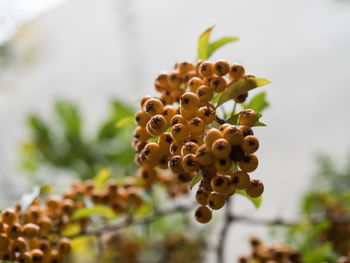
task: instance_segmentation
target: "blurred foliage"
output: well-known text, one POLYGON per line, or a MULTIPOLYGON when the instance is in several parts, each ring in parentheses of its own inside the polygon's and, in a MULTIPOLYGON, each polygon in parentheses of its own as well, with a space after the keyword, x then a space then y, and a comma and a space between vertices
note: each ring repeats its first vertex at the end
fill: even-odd
POLYGON ((127 126, 115 127, 118 121, 127 117, 132 117, 134 113, 133 109, 118 101, 112 102, 110 116, 97 129, 93 138, 88 138, 83 132, 84 130, 82 117, 76 105, 67 101, 57 101, 54 106, 55 122, 48 122, 36 114, 31 114, 28 118, 28 127, 31 134, 27 142, 22 144, 22 168, 31 173, 35 173, 41 165, 46 165, 61 169, 73 171, 79 179, 85 179, 92 178, 100 168, 109 167, 114 170, 118 170, 118 175, 122 176, 126 174, 130 175, 135 171, 136 167, 134 163, 134 152, 130 145, 132 136, 133 126, 127 126))
POLYGON ((318 170, 312 179, 312 183, 302 199, 301 206, 301 212, 305 220, 304 224, 293 227, 288 230, 287 237, 287 242, 299 250, 306 262, 314 263, 323 262, 337 262, 338 255, 346 255, 350 250, 350 224, 348 219, 350 218, 350 187, 350 154, 347 159, 347 163, 341 168, 331 160, 331 158, 325 155, 320 155, 317 160, 317 164, 318 170))

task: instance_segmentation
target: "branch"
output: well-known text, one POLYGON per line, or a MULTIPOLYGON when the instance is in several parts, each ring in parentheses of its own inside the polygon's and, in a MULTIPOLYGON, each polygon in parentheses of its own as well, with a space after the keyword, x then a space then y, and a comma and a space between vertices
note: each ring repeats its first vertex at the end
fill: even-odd
POLYGON ((96 230, 90 230, 82 231, 78 233, 68 236, 66 236, 67 238, 72 239, 82 236, 86 235, 95 236, 100 236, 104 234, 106 232, 113 233, 132 225, 146 225, 151 223, 157 219, 162 216, 167 216, 172 214, 179 213, 188 212, 188 211, 193 209, 194 205, 192 203, 191 205, 185 206, 181 205, 166 209, 160 210, 155 210, 153 214, 150 215, 143 218, 137 219, 136 219, 131 216, 127 217, 122 221, 117 224, 111 225, 107 225, 100 229, 96 230))
POLYGON ((232 223, 233 223, 231 215, 231 208, 230 203, 231 205, 231 199, 229 198, 226 199, 225 210, 225 215, 224 224, 221 230, 218 243, 216 252, 217 256, 217 262, 220 263, 224 263, 225 253, 224 252, 225 245, 227 238, 229 228, 231 224, 232 223))

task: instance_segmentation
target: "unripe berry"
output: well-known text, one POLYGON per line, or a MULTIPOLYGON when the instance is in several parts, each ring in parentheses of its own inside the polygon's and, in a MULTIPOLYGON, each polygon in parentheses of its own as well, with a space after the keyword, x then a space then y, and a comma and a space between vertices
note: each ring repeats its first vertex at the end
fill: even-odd
POLYGON ((244 138, 242 144, 242 148, 245 153, 250 154, 255 152, 259 147, 259 142, 257 138, 254 136, 250 135, 245 137, 244 138))
POLYGON ((255 154, 248 154, 250 155, 246 155, 242 161, 239 161, 239 166, 243 172, 251 172, 255 170, 257 168, 258 164, 258 159, 255 154))
POLYGON ((227 140, 223 138, 219 138, 221 139, 218 139, 213 143, 211 148, 213 153, 216 158, 224 159, 224 158, 228 157, 231 151, 231 146, 227 140))
POLYGON ((262 195, 262 194, 264 190, 264 186, 262 182, 260 180, 256 179, 252 179, 251 181, 250 179, 250 183, 246 189, 247 194, 252 197, 254 198, 259 196, 262 195))
POLYGON ((198 222, 203 223, 207 223, 211 220, 212 216, 212 213, 210 209, 206 206, 202 205, 203 206, 199 206, 195 211, 195 218, 198 222))
POLYGON ((242 65, 234 64, 230 66, 229 75, 232 79, 232 80, 237 81, 243 78, 245 74, 245 70, 243 66, 242 65))
POLYGON ((231 176, 231 183, 233 183, 234 184, 236 188, 241 190, 247 188, 250 182, 250 178, 248 174, 244 172, 240 171, 235 171, 231 176))
POLYGON ((180 98, 180 106, 187 111, 194 111, 198 109, 199 104, 199 100, 198 96, 194 93, 190 92, 185 92, 180 98))
POLYGON ((240 112, 238 117, 238 121, 240 125, 243 125, 251 127, 254 126, 257 120, 257 115, 254 111, 250 109, 246 109, 246 110, 240 112))
POLYGON ((163 105, 161 101, 157 99, 152 98, 147 100, 144 105, 144 111, 150 116, 158 115, 162 114, 163 110, 163 105))
POLYGON ((213 209, 214 210, 218 210, 223 207, 225 203, 225 199, 223 195, 218 193, 211 193, 208 198, 208 203, 209 207, 213 209))
POLYGON ((230 126, 226 128, 225 128, 223 132, 223 136, 230 144, 234 146, 237 145, 241 145, 243 138, 243 132, 236 126, 230 126))
POLYGON ((226 61, 222 60, 218 60, 220 61, 215 62, 213 69, 214 73, 219 76, 223 76, 227 74, 229 71, 230 66, 229 65, 226 61))

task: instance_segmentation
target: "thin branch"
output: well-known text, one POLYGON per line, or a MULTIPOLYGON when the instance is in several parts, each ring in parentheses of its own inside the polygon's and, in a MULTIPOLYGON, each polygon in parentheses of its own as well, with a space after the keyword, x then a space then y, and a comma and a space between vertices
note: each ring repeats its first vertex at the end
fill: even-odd
POLYGON ((229 229, 232 223, 233 223, 231 215, 231 205, 230 205, 232 200, 229 198, 227 198, 225 206, 225 216, 224 223, 219 236, 219 239, 216 252, 217 256, 217 262, 220 263, 224 263, 225 261, 225 245, 227 240, 228 232, 229 229))
POLYGON ((163 216, 171 215, 171 214, 187 212, 193 209, 194 205, 192 203, 191 205, 185 206, 182 205, 176 206, 172 208, 155 211, 154 212, 154 213, 146 217, 138 219, 136 219, 132 217, 131 216, 126 218, 122 221, 117 224, 111 225, 107 225, 100 229, 96 230, 88 230, 77 233, 66 237, 72 239, 85 235, 89 235, 100 236, 104 234, 106 232, 113 233, 132 225, 144 225, 152 223, 154 221, 160 217, 163 216))

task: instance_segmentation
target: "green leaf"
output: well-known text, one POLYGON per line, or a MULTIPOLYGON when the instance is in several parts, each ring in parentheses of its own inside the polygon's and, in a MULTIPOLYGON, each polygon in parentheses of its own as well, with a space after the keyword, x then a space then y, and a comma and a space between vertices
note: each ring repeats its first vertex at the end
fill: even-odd
POLYGON ((240 94, 256 88, 262 86, 266 85, 270 83, 271 82, 266 79, 262 78, 254 78, 250 77, 252 78, 245 78, 236 82, 232 84, 227 88, 223 92, 216 107, 218 107, 224 103, 232 99, 240 94))
POLYGON ((237 125, 238 121, 238 119, 239 113, 237 113, 233 115, 224 122, 231 124, 232 125, 237 125))
POLYGON ((67 101, 56 101, 55 106, 55 110, 58 117, 63 126, 66 133, 69 134, 73 135, 79 138, 81 134, 82 122, 80 113, 76 105, 73 104, 67 101))
POLYGON ((116 124, 116 128, 120 128, 128 125, 134 125, 134 117, 130 116, 131 117, 126 117, 119 120, 116 124))
POLYGON ((202 176, 202 175, 199 171, 193 178, 190 185, 190 189, 192 190, 192 188, 201 180, 202 176))
POLYGON ((214 103, 214 104, 218 102, 222 94, 223 93, 215 93, 213 99, 212 98, 212 103, 214 103))
POLYGON ((51 186, 46 185, 42 185, 42 186, 39 187, 39 186, 34 187, 33 191, 31 193, 23 195, 21 199, 21 206, 22 212, 25 212, 29 206, 33 203, 33 201, 37 198, 42 194, 50 193, 52 190, 51 186))
POLYGON ((229 43, 231 43, 239 40, 239 38, 238 37, 230 36, 226 36, 228 37, 223 37, 209 44, 208 51, 208 57, 209 57, 217 50, 223 46, 229 43))
POLYGON ((111 173, 109 169, 105 168, 103 169, 101 169, 95 177, 94 180, 94 184, 97 189, 102 189, 104 186, 106 182, 111 175, 111 173))
POLYGON ((198 56, 198 60, 206 60, 209 56, 208 57, 209 47, 209 40, 211 32, 212 31, 214 27, 209 27, 211 28, 206 29, 200 36, 198 40, 197 48, 198 56))
POLYGON ((116 215, 112 209, 106 206, 100 205, 95 205, 97 206, 81 208, 77 210, 72 214, 71 219, 74 220, 75 220, 92 216, 93 215, 99 215, 108 218, 112 218, 116 216, 116 215))
POLYGON ((240 190, 236 189, 235 193, 239 194, 246 197, 247 198, 253 203, 256 209, 257 209, 261 206, 262 200, 262 196, 261 196, 254 198, 250 197, 244 190, 240 190))
POLYGON ((267 126, 265 123, 258 121, 252 126, 254 127, 263 126, 267 126))
POLYGON ((241 105, 246 109, 251 109, 255 111, 256 112, 260 112, 269 107, 269 103, 266 99, 266 92, 264 91, 260 93, 259 93, 252 98, 249 102, 249 103, 241 105))

